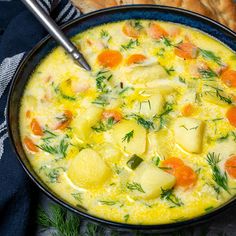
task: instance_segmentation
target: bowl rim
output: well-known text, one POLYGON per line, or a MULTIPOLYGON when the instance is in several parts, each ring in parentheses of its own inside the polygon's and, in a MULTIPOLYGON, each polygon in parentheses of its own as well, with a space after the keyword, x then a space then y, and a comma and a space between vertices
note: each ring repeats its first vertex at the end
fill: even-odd
MULTIPOLYGON (((13 135, 10 118, 10 103, 16 82, 19 78, 19 74, 25 66, 29 60, 35 53, 39 48, 43 47, 48 40, 52 40, 52 36, 47 35, 36 44, 26 55, 20 63, 17 68, 13 76, 10 86, 10 88, 7 99, 7 110, 6 114, 7 126, 9 137, 12 148, 15 153, 17 158, 24 170, 30 178, 39 188, 44 194, 55 202, 64 207, 72 212, 77 214, 85 218, 90 221, 109 227, 118 229, 117 228, 125 230, 156 230, 160 232, 168 232, 186 227, 189 227, 198 224, 203 223, 209 220, 223 212, 227 209, 236 204, 236 198, 232 199, 228 202, 223 204, 212 211, 202 215, 200 215, 191 219, 187 219, 182 221, 174 222, 163 224, 132 224, 117 222, 102 218, 82 211, 72 206, 51 190, 47 190, 34 176, 25 164, 17 150, 16 146, 13 140, 13 135)), ((123 9, 133 9, 154 8, 160 10, 182 13, 186 14, 190 17, 193 16, 212 24, 236 38, 236 32, 235 32, 226 26, 206 16, 188 10, 175 7, 151 4, 135 4, 131 5, 125 5, 106 8, 98 10, 85 14, 83 14, 79 17, 64 24, 59 27, 64 30, 68 27, 87 18, 92 17, 99 14, 103 14, 107 12, 119 11, 123 9)))

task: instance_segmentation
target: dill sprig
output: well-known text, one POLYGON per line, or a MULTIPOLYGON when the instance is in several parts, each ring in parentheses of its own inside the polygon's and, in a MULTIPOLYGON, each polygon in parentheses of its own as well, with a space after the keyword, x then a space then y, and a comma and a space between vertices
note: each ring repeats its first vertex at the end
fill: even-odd
POLYGON ((136 182, 131 182, 133 183, 127 183, 126 186, 129 190, 134 191, 135 191, 135 190, 140 192, 145 193, 145 192, 140 184, 136 182))
POLYGON ((95 104, 103 107, 109 104, 108 99, 107 97, 100 95, 91 103, 94 104, 95 104))
POLYGON ((108 42, 108 40, 109 42, 111 38, 112 38, 110 34, 109 35, 108 31, 104 30, 101 30, 100 35, 100 37, 108 42))
POLYGON ((140 43, 137 38, 136 40, 130 39, 128 43, 124 44, 121 45, 121 48, 125 50, 127 50, 135 48, 135 47, 140 45, 140 43))
POLYGON ((222 188, 227 192, 229 193, 228 178, 226 172, 222 173, 218 165, 218 164, 221 160, 220 159, 220 154, 217 155, 216 153, 212 152, 213 153, 208 153, 206 159, 212 170, 213 174, 213 179, 217 185, 221 188, 222 188))
POLYGON ((112 127, 116 122, 114 118, 113 117, 109 117, 106 121, 101 121, 96 124, 96 125, 91 127, 93 130, 99 133, 100 132, 104 132, 112 128, 112 127))
POLYGON ((51 145, 47 142, 44 143, 40 145, 38 145, 36 146, 45 152, 49 153, 53 155, 57 155, 61 158, 65 158, 66 157, 66 153, 69 146, 68 138, 67 136, 65 137, 60 141, 59 145, 51 145))
POLYGON ((122 142, 125 142, 129 143, 131 139, 132 139, 134 134, 134 130, 131 131, 125 134, 126 135, 122 138, 122 142))
POLYGON ((96 75, 96 86, 98 91, 104 93, 108 93, 109 91, 107 87, 107 82, 111 80, 112 78, 112 74, 108 71, 99 71, 96 75))
POLYGON ((223 64, 221 59, 220 57, 215 55, 212 51, 201 49, 199 49, 200 53, 202 56, 203 57, 206 59, 211 60, 215 62, 219 65, 222 65, 223 64))
POLYGON ((115 201, 103 200, 99 200, 99 201, 102 205, 106 205, 111 206, 115 205, 119 202, 115 201))
POLYGON ((168 68, 164 66, 163 67, 164 69, 168 75, 169 75, 173 74, 171 73, 176 71, 174 69, 172 65, 170 68, 168 68))
POLYGON ((174 205, 171 207, 179 207, 183 205, 184 205, 182 201, 178 197, 173 194, 173 189, 166 189, 166 190, 161 188, 162 194, 161 192, 161 197, 162 201, 164 199, 172 203, 174 205))
POLYGON ((45 165, 41 167, 40 166, 39 172, 44 171, 44 173, 48 178, 50 183, 58 183, 58 180, 61 174, 61 173, 65 171, 65 168, 63 167, 50 168, 45 165))
POLYGON ((166 121, 165 118, 172 110, 173 112, 173 104, 166 102, 168 103, 165 103, 163 111, 161 114, 157 115, 154 116, 154 119, 159 119, 160 122, 159 129, 162 129, 163 128, 166 121))
POLYGON ((80 221, 79 217, 69 212, 64 208, 63 208, 58 205, 52 205, 51 204, 49 212, 51 213, 46 212, 42 207, 39 207, 37 213, 37 223, 42 227, 45 229, 51 228, 52 229, 56 232, 52 235, 59 236, 77 236, 81 234, 79 234, 80 226, 80 221))
POLYGON ((198 70, 202 78, 207 79, 212 79, 216 77, 218 77, 218 75, 210 68, 206 69, 200 69, 198 70))
POLYGON ((144 118, 136 114, 132 114, 131 117, 132 117, 136 120, 138 124, 142 125, 145 129, 150 130, 150 129, 154 129, 154 125, 153 121, 144 119, 144 118))

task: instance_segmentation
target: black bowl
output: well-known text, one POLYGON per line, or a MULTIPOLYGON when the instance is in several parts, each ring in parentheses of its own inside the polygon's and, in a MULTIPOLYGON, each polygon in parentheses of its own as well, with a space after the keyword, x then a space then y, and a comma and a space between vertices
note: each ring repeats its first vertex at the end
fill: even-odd
MULTIPOLYGON (((24 59, 20 64, 14 76, 11 87, 8 99, 7 112, 7 119, 9 136, 19 161, 26 172, 36 185, 48 196, 56 202, 81 216, 93 221, 110 227, 128 230, 156 231, 161 232, 173 231, 181 228, 199 223, 203 223, 219 213, 232 206, 236 201, 236 196, 213 211, 204 215, 196 217, 192 219, 174 223, 155 225, 136 225, 113 222, 88 214, 85 210, 76 208, 64 200, 47 187, 37 175, 31 166, 22 147, 19 130, 19 111, 21 99, 26 84, 31 74, 43 58, 58 44, 49 36, 38 43, 34 48, 24 59)), ((236 34, 226 27, 208 18, 189 11, 176 8, 153 5, 131 5, 100 10, 83 16, 64 25, 62 28, 66 35, 71 37, 80 32, 92 27, 106 23, 129 19, 150 19, 166 21, 178 23, 199 29, 221 41, 227 46, 236 52, 236 34)))

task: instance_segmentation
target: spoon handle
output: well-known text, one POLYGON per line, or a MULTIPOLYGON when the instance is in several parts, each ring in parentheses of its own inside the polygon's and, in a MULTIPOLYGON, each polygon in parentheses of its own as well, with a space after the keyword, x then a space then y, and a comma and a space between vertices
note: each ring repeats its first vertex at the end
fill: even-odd
POLYGON ((77 49, 73 43, 68 39, 58 26, 52 19, 49 15, 45 13, 45 12, 38 3, 34 0, 22 0, 22 1, 25 5, 33 14, 45 28, 50 34, 60 45, 64 47, 67 52, 73 57, 75 61, 79 63, 80 66, 89 71, 91 69, 89 65, 83 56, 77 49))

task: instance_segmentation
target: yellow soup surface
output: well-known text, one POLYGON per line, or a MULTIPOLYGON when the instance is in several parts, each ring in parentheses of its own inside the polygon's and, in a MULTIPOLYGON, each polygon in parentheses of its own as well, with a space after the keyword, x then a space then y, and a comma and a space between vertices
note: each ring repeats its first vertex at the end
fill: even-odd
POLYGON ((236 64, 236 54, 220 42, 200 31, 177 24, 165 22, 142 20, 129 20, 94 27, 73 37, 73 41, 88 61, 92 68, 89 72, 79 67, 61 47, 55 48, 38 66, 33 73, 25 89, 21 103, 20 116, 20 130, 23 147, 32 166, 38 175, 52 191, 74 207, 86 209, 89 214, 112 221, 134 224, 163 224, 185 220, 208 213, 231 199, 236 193, 236 64))

